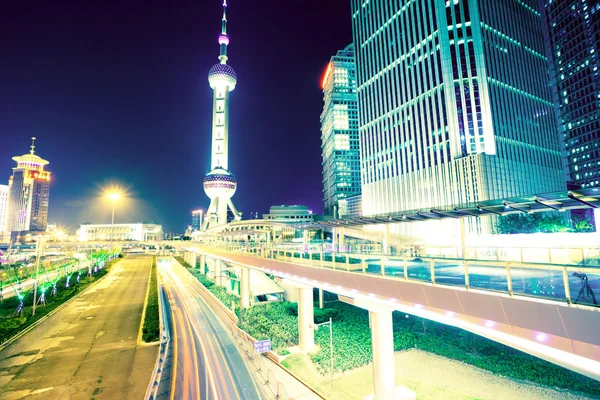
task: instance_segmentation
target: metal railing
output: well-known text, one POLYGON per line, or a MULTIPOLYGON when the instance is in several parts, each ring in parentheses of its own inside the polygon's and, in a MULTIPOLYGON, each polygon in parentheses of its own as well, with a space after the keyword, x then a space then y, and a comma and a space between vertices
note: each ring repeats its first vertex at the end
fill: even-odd
POLYGON ((262 386, 266 395, 271 399, 276 400, 294 400, 289 395, 284 385, 278 381, 273 371, 268 366, 265 356, 255 351, 253 339, 237 326, 233 324, 231 333, 236 342, 241 347, 243 355, 248 359, 248 364, 258 379, 258 381, 262 386))
POLYGON ((306 251, 295 249, 283 249, 276 247, 259 247, 234 244, 218 244, 212 243, 211 246, 229 251, 251 254, 259 257, 315 267, 362 274, 374 275, 390 279, 397 279, 422 283, 506 293, 510 295, 520 295, 599 307, 600 297, 600 268, 581 265, 519 262, 487 260, 426 257, 394 256, 348 253, 335 253, 323 251, 306 251))
POLYGON ((168 300, 166 294, 165 289, 161 284, 160 289, 160 314, 161 338, 159 346, 159 351, 151 379, 146 391, 145 399, 152 400, 157 398, 163 372, 168 356, 168 350, 170 343, 170 337, 168 321, 167 315, 168 317, 169 310, 167 306, 168 300))

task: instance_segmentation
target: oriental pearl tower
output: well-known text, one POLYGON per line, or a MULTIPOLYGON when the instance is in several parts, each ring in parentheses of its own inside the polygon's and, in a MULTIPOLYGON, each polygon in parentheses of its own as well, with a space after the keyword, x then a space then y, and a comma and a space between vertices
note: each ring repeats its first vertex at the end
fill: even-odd
POLYGON ((227 223, 227 208, 231 209, 235 220, 240 220, 241 216, 231 201, 237 187, 237 181, 228 169, 229 103, 229 93, 235 89, 237 81, 236 73, 231 66, 227 65, 227 47, 229 43, 229 38, 226 31, 227 19, 226 20, 227 0, 223 0, 222 30, 218 40, 220 47, 219 62, 210 69, 208 76, 209 83, 214 92, 213 101, 212 143, 211 158, 211 170, 204 179, 203 183, 204 191, 211 201, 202 228, 204 230, 227 223))

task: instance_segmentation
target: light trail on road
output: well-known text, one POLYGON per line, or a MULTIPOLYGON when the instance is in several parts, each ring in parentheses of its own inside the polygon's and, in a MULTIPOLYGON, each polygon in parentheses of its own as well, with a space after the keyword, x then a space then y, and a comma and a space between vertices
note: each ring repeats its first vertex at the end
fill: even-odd
POLYGON ((228 332, 215 314, 200 296, 200 283, 182 267, 177 264, 167 266, 159 264, 159 272, 169 298, 173 323, 173 366, 171 374, 171 388, 170 399, 245 399, 252 400, 261 398, 243 359, 228 332))

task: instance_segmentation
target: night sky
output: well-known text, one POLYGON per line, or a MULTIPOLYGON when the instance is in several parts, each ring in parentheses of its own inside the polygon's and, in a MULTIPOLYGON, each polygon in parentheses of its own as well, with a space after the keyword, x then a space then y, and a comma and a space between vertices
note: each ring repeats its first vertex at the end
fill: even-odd
MULTIPOLYGON (((171 1, 34 1, 3 2, 0 34, 0 183, 6 183, 15 164, 11 157, 29 152, 30 136, 37 137, 37 154, 51 162, 48 168, 52 173, 49 220, 74 230, 81 222, 110 223, 110 205, 98 199, 104 187, 117 184, 127 189, 129 200, 117 206, 116 222, 136 222, 149 219, 158 220, 166 231, 183 231, 193 208, 208 208, 209 201, 202 190, 202 179, 209 170, 212 108, 212 93, 207 80, 208 69, 218 62, 221 0, 171 1)), ((323 106, 319 80, 330 57, 351 42, 350 0, 288 0, 282 1, 228 0, 229 64, 237 71, 238 83, 230 101, 230 169, 239 181, 234 203, 247 219, 251 211, 266 212, 271 204, 307 204, 314 212, 322 212, 322 197, 319 117, 323 106)))

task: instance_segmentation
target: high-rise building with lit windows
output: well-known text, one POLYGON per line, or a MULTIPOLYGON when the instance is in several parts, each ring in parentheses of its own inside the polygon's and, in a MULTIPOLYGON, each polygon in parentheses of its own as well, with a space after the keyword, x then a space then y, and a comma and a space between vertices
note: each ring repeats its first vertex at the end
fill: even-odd
POLYGON ((29 154, 13 157, 13 160, 17 162, 9 181, 8 207, 7 216, 7 231, 11 232, 34 231, 45 231, 47 227, 49 198, 50 177, 51 173, 43 169, 49 162, 35 154, 35 137, 29 154))
POLYGON ((600 25, 600 0, 542 0, 542 11, 547 44, 547 53, 549 57, 553 92, 558 121, 558 128, 564 142, 565 169, 567 181, 583 188, 600 186, 600 25))
POLYGON ((337 208, 339 216, 347 215, 345 198, 359 194, 361 190, 359 152, 357 99, 356 90, 356 78, 354 54, 354 46, 350 44, 331 58, 323 77, 322 86, 324 97, 324 105, 320 120, 321 125, 323 181, 324 212, 331 215, 337 208))
POLYGON ((555 120, 543 39, 541 17, 535 0, 352 0, 352 15, 357 71, 363 214, 368 215, 414 209, 431 208, 564 189, 564 181, 561 169, 561 155, 555 120))

